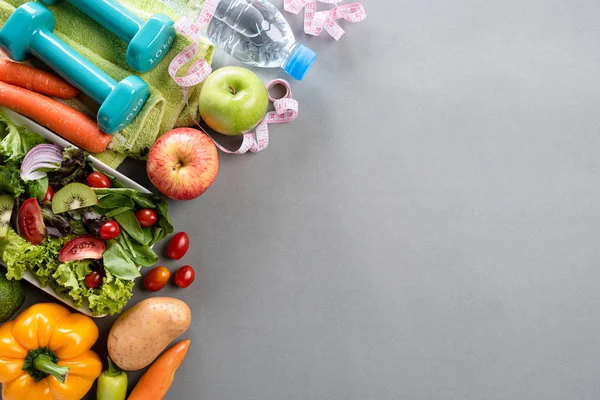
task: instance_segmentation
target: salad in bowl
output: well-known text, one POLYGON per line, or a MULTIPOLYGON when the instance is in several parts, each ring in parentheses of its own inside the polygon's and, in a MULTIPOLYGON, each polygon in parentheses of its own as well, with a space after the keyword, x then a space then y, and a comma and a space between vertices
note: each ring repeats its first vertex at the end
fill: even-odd
POLYGON ((112 315, 120 312, 132 295, 135 279, 140 276, 140 268, 155 265, 159 258, 153 250, 153 245, 173 232, 166 201, 99 163, 78 147, 62 147, 24 126, 20 126, 0 110, 0 262, 5 265, 8 279, 26 279, 52 293, 76 308, 89 310, 88 314, 96 316, 112 315))

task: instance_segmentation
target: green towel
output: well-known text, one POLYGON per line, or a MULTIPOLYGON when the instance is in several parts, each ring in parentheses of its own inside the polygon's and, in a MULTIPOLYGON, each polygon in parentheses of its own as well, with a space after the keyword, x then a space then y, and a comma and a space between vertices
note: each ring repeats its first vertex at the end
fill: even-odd
MULTIPOLYGON (((95 156, 115 169, 127 156, 144 160, 150 148, 159 136, 177 126, 194 124, 190 114, 198 120, 198 87, 190 89, 190 110, 186 105, 181 88, 173 81, 168 72, 169 62, 181 51, 193 42, 185 36, 178 35, 169 53, 157 67, 148 73, 137 73, 127 65, 125 57, 128 43, 124 42, 67 2, 63 1, 56 5, 47 7, 53 12, 56 20, 55 34, 115 79, 119 81, 129 75, 136 74, 146 81, 150 88, 150 96, 144 108, 132 124, 121 132, 131 147, 110 151, 95 156)), ((177 16, 170 8, 157 0, 119 0, 122 4, 145 20, 155 13, 163 13, 176 20, 177 16)), ((28 1, 22 0, 0 0, 0 27, 17 8, 28 1)), ((196 59, 203 58, 210 63, 215 49, 210 41, 202 39, 196 59)), ((179 73, 184 73, 187 68, 183 68, 179 73)))

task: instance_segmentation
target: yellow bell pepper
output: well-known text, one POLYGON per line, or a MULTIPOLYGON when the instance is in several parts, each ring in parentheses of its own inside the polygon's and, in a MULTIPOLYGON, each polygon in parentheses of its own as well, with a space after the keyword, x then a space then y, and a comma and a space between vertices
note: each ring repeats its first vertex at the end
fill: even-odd
POLYGON ((97 354, 90 349, 98 337, 98 329, 92 319, 82 314, 72 313, 65 307, 51 303, 39 303, 22 312, 14 321, 10 321, 0 326, 0 380, 3 400, 79 400, 84 397, 102 371, 102 363, 97 354))

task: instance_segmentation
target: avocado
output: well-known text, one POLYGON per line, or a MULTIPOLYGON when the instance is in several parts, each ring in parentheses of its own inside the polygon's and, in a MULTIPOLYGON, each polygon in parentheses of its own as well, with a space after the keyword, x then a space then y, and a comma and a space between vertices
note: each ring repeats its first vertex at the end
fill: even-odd
POLYGON ((8 280, 3 269, 0 269, 0 324, 11 318, 19 309, 23 305, 25 298, 25 289, 22 281, 8 280))

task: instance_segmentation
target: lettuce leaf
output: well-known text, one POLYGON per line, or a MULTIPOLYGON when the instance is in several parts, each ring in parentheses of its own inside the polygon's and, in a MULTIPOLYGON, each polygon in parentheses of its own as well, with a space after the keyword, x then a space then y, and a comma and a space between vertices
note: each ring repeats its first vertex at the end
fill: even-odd
POLYGON ((105 270, 106 275, 102 285, 99 289, 91 290, 86 288, 89 294, 87 297, 89 302, 89 306, 95 315, 101 315, 106 314, 113 315, 121 312, 127 302, 131 298, 133 291, 134 281, 116 278, 109 270, 105 270))
POLYGON ((3 164, 11 163, 15 164, 21 162, 27 152, 36 145, 47 142, 44 138, 37 134, 23 127, 17 127, 4 113, 0 112, 0 154, 3 164))
POLYGON ((20 178, 19 172, 19 167, 15 164, 8 164, 10 165, 0 166, 0 194, 10 194, 14 197, 18 197, 25 192, 25 188, 23 183, 20 178))

